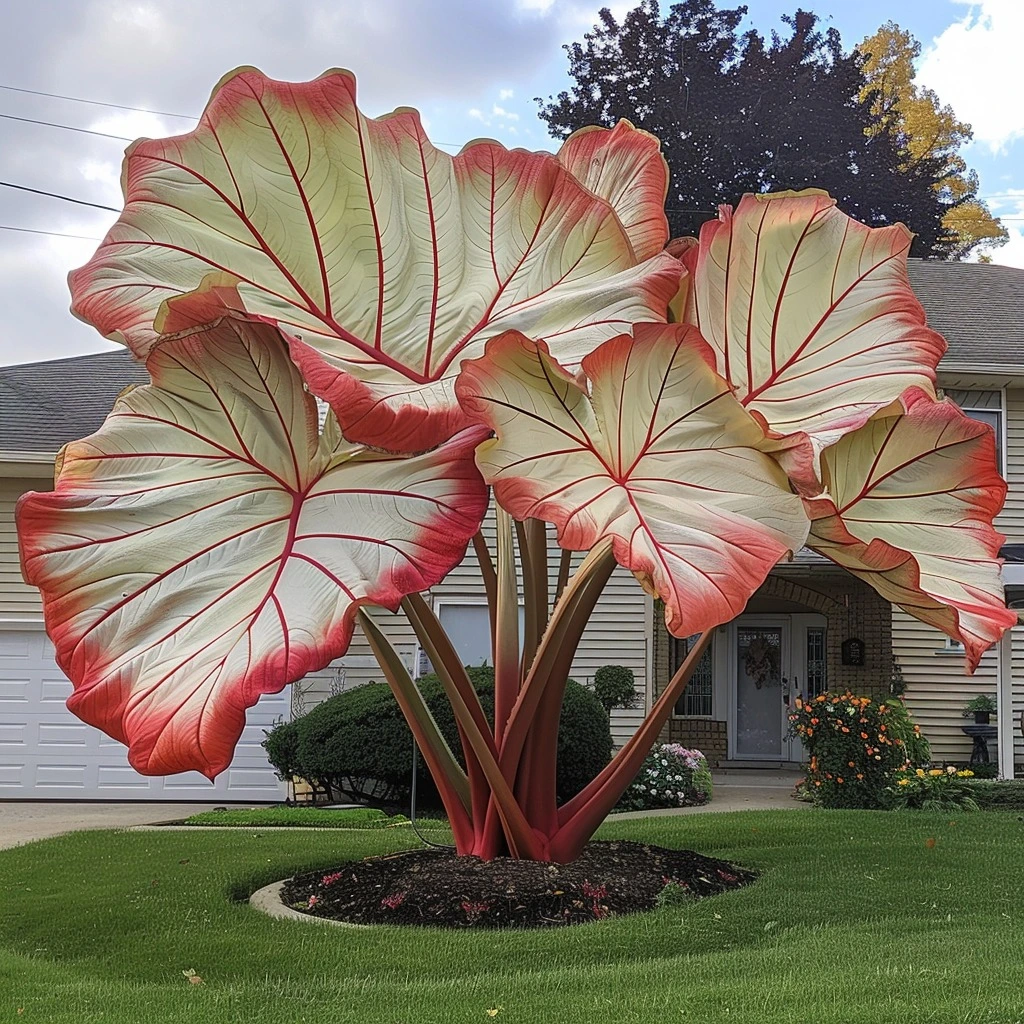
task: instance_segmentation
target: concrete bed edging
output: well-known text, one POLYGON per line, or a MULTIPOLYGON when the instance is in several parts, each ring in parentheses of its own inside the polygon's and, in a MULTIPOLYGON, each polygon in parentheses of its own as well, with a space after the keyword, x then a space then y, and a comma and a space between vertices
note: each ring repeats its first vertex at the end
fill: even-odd
POLYGON ((281 901, 281 889, 291 879, 284 879, 269 884, 254 892, 249 899, 250 906, 257 911, 276 919, 298 921, 336 926, 353 929, 363 929, 375 926, 336 920, 302 913, 287 906, 281 901))

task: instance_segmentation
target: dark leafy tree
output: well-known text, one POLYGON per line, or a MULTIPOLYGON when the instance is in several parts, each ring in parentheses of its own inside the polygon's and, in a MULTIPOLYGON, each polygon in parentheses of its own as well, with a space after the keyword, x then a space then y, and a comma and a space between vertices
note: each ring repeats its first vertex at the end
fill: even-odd
POLYGON ((663 17, 658 0, 644 0, 619 22, 607 9, 600 10, 598 23, 581 41, 566 46, 573 87, 546 101, 538 97, 541 116, 554 136, 563 138, 586 124, 612 125, 622 117, 660 137, 671 174, 667 208, 673 236, 696 234, 721 203, 735 203, 743 193, 819 187, 829 191, 848 214, 875 226, 902 221, 916 232, 913 255, 943 255, 948 244, 942 196, 934 187, 943 172, 937 161, 907 161, 901 134, 873 110, 873 94, 865 94, 864 56, 857 51, 845 53, 837 30, 819 31, 817 15, 801 10, 783 20, 786 30, 766 38, 756 31, 738 32, 746 8, 718 9, 711 0, 684 0, 671 6, 663 17))

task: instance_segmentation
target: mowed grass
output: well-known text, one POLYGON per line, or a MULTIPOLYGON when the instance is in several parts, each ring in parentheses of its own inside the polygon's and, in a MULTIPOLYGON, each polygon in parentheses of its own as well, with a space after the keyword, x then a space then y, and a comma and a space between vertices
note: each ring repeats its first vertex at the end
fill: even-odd
POLYGON ((1024 823, 1009 813, 963 814, 772 811, 615 821, 602 834, 694 849, 760 868, 761 879, 748 889, 687 906, 561 930, 489 933, 387 928, 360 930, 269 920, 238 899, 272 879, 416 843, 406 830, 351 832, 84 832, 0 853, 0 1021, 207 1022, 450 1024, 496 1020, 501 1024, 686 1021, 698 1024, 928 1024, 1006 1024, 1024 1020, 1024 823))
MULTIPOLYGON (((388 816, 382 811, 368 807, 337 809, 311 807, 275 806, 273 807, 214 810, 201 812, 186 818, 184 824, 201 826, 263 828, 298 827, 362 829, 412 828, 412 822, 404 816, 388 816)), ((416 828, 433 830, 447 829, 447 822, 435 819, 417 818, 416 828)))

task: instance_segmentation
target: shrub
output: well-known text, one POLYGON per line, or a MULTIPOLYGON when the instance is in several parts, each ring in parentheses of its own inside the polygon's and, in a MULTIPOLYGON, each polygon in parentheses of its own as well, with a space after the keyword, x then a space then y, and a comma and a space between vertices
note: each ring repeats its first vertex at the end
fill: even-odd
POLYGON ((911 765, 922 752, 927 756, 927 745, 902 702, 894 697, 879 699, 847 693, 825 693, 807 701, 797 698, 795 711, 789 716, 792 729, 803 741, 809 753, 808 787, 816 802, 825 807, 844 808, 879 808, 889 805, 889 787, 896 773, 911 765))
POLYGON ((288 781, 297 775, 298 763, 298 729, 295 721, 278 723, 265 733, 265 738, 261 744, 267 752, 267 756, 277 775, 283 781, 288 781))
POLYGON ((896 809, 918 809, 944 812, 977 811, 980 805, 975 801, 970 781, 974 774, 968 769, 957 770, 953 765, 944 769, 936 768, 928 770, 921 768, 897 772, 890 788, 890 805, 896 809))
POLYGON ((635 703, 636 695, 634 674, 627 667, 619 665, 606 665, 597 669, 594 678, 594 693, 609 715, 614 708, 629 708, 635 703))
POLYGON ((624 794, 617 807, 618 811, 641 810, 699 805, 709 802, 712 795, 712 780, 707 760, 701 751, 687 749, 678 744, 664 744, 655 748, 648 755, 636 777, 624 794))
MULTIPOLYGON (((298 734, 297 762, 291 773, 327 790, 384 806, 407 806, 410 796, 413 740, 411 733, 387 684, 371 682, 330 698, 293 722, 298 734)), ((559 724, 557 774, 557 798, 562 803, 580 791, 610 760, 612 743, 607 716, 594 694, 573 680, 568 681, 559 724)), ((439 678, 431 673, 419 679, 420 690, 443 735, 461 762, 462 754, 454 714, 439 678)), ((493 668, 485 666, 466 668, 489 721, 493 721, 493 668)), ((441 801, 424 761, 419 757, 417 767, 418 805, 437 808, 441 801)))
POLYGON ((1018 811, 1024 810, 1024 780, 980 780, 976 778, 970 781, 970 794, 982 810, 995 810, 1018 811))

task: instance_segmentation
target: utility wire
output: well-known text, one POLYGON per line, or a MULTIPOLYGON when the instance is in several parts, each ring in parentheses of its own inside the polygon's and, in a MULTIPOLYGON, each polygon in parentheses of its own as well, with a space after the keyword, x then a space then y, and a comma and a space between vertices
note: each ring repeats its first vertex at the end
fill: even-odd
POLYGON ((23 227, 0 224, 0 230, 51 236, 82 240, 99 241, 103 240, 98 236, 86 236, 40 229, 35 229, 23 227))
MULTIPOLYGON (((134 106, 100 101, 73 96, 52 93, 0 84, 0 90, 4 90, 26 94, 52 98, 97 106, 147 113, 157 115, 198 121, 197 116, 156 110, 134 106)), ((48 122, 0 114, 1 117, 92 134, 130 142, 135 140, 104 133, 48 122)), ((433 145, 454 148, 461 148, 462 144, 441 142, 434 142, 433 145)))
POLYGON ((61 194, 33 188, 17 184, 4 181, 0 181, 0 186, 58 199, 80 205, 120 213, 121 209, 66 196, 61 194))
POLYGON ((175 117, 194 121, 199 120, 194 116, 171 112, 153 110, 153 109, 94 100, 80 97, 59 94, 0 84, 0 89, 13 92, 46 97, 92 105, 148 113, 163 116, 175 117))
POLYGON ((0 113, 0 118, 8 120, 39 125, 116 140, 130 142, 135 141, 130 138, 97 131, 89 129, 30 118, 17 116, 5 113, 0 113))

